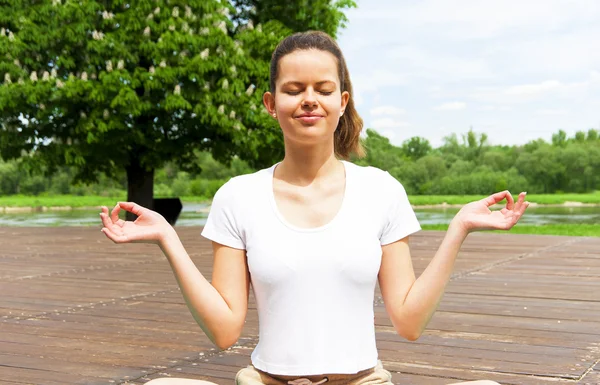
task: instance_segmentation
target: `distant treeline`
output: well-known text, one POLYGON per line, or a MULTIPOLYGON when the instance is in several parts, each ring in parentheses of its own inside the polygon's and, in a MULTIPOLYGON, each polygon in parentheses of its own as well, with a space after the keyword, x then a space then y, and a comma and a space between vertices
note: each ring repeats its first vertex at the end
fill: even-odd
MULTIPOLYGON (((388 171, 402 183, 409 194, 446 195, 484 194, 506 189, 534 193, 582 193, 600 190, 600 138, 597 130, 591 129, 586 132, 580 131, 570 139, 563 130, 554 134, 550 143, 540 139, 518 146, 489 145, 487 136, 473 131, 460 135, 454 134, 444 138, 442 147, 433 148, 425 138, 414 137, 397 146, 392 145, 387 138, 369 129, 363 143, 367 150, 367 158, 352 161, 361 165, 371 165, 388 171)), ((115 196, 126 196, 126 174, 109 177, 99 174, 97 183, 86 185, 74 183, 75 170, 68 168, 59 169, 52 175, 46 176, 28 172, 24 160, 6 162, 0 161, 0 195, 23 194, 27 195, 58 194, 115 196)), ((234 158, 229 166, 214 160, 209 153, 198 152, 195 160, 202 171, 195 175, 180 170, 170 162, 155 173, 154 189, 156 197, 175 196, 194 196, 199 198, 210 199, 221 185, 231 177, 255 171, 244 162, 234 158)))

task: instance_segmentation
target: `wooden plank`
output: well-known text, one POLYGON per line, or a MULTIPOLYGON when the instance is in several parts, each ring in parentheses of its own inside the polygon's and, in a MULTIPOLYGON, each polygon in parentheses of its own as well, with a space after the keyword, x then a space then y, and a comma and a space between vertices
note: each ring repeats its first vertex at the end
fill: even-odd
MULTIPOLYGON (((230 384, 238 370, 250 363, 250 354, 257 341, 258 325, 255 299, 251 295, 248 315, 242 338, 236 346, 223 352, 216 349, 195 323, 186 306, 167 262, 156 247, 148 245, 112 245, 94 228, 0 228, 3 245, 0 258, 0 382, 37 384, 60 383, 106 384, 111 382, 138 384, 163 375, 203 379, 220 384, 230 384)), ((386 313, 379 289, 375 293, 375 325, 380 356, 396 383, 437 385, 486 378, 505 384, 595 383, 599 371, 592 367, 600 358, 600 238, 583 238, 477 233, 471 235, 461 250, 448 291, 424 336, 418 342, 407 342, 396 334, 386 313)), ((208 279, 212 273, 212 253, 210 243, 199 236, 200 228, 177 228, 193 260, 208 279)), ((443 232, 422 232, 410 238, 416 272, 426 267, 443 237, 443 232)))

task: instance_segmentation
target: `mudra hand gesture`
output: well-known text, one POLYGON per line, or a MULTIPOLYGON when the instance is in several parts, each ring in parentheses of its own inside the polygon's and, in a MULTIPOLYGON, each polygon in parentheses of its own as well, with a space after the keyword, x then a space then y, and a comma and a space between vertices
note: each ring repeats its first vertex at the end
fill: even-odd
POLYGON ((525 200, 526 192, 521 192, 516 203, 508 190, 507 190, 492 195, 478 201, 472 202, 464 206, 456 215, 453 220, 462 229, 467 232, 482 230, 509 230, 516 224, 529 205, 525 200), (504 200, 506 198, 507 202, 506 206, 500 210, 496 211, 492 211, 488 208, 504 200))
POLYGON ((104 227, 100 230, 110 239, 116 243, 126 243, 130 242, 141 243, 150 243, 159 244, 173 229, 163 216, 153 211, 132 202, 119 202, 110 213, 106 206, 102 206, 102 211, 100 215, 104 227), (119 211, 123 209, 138 216, 135 221, 125 221, 119 218, 119 211))

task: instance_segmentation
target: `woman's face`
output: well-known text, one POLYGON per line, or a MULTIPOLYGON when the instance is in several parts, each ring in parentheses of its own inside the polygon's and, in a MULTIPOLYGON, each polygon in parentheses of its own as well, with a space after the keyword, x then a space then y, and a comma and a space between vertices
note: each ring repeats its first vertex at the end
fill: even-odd
POLYGON ((302 144, 313 144, 329 140, 333 143, 333 135, 337 127, 341 115, 346 107, 349 97, 349 92, 341 92, 337 66, 337 59, 329 52, 313 49, 309 50, 298 50, 281 58, 279 64, 279 74, 276 83, 276 91, 274 95, 269 92, 264 94, 264 102, 270 114, 278 120, 286 140, 302 144))

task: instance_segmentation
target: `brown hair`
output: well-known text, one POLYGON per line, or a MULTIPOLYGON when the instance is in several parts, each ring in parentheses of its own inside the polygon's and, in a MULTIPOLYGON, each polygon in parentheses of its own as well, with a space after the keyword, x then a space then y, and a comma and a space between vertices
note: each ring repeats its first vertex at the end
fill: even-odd
POLYGON ((336 156, 348 160, 352 154, 359 158, 365 156, 365 151, 360 140, 360 134, 363 128, 363 121, 354 107, 352 85, 346 63, 340 48, 337 44, 328 34, 318 31, 308 31, 306 32, 296 33, 287 37, 279 43, 272 55, 270 66, 270 90, 274 95, 276 88, 275 84, 279 74, 279 61, 285 56, 299 50, 303 50, 316 49, 329 52, 336 57, 338 65, 338 70, 341 92, 347 91, 350 95, 344 114, 340 118, 337 129, 334 134, 334 149, 336 156))

